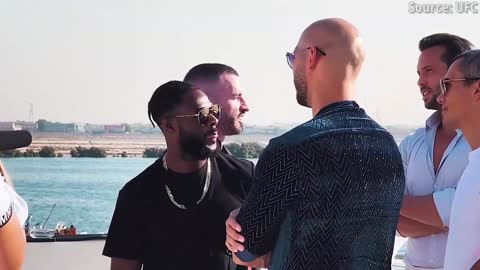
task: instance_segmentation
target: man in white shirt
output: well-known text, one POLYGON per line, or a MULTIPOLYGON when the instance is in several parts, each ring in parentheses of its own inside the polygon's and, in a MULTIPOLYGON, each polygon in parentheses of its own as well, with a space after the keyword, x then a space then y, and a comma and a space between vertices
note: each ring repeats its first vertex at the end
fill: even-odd
POLYGON ((442 110, 444 122, 461 130, 472 149, 469 155, 469 162, 459 182, 453 204, 450 222, 450 227, 446 250, 445 265, 445 270, 480 269, 480 142, 480 50, 474 50, 462 54, 456 57, 441 83, 442 94, 437 100, 442 106, 442 110))
MULTIPOLYGON (((23 263, 26 244, 26 240, 23 228, 24 223, 28 214, 28 209, 24 200, 14 191, 13 186, 4 167, 0 161, 0 269, 20 270, 23 263)), ((0 131, 0 151, 8 150, 20 147, 28 146, 31 142, 31 135, 25 131, 0 131)))
POLYGON ((444 122, 440 111, 441 106, 436 99, 441 93, 440 82, 455 57, 460 53, 471 50, 472 44, 466 39, 453 35, 441 33, 428 36, 422 39, 419 44, 420 53, 417 70, 419 76, 418 83, 426 108, 435 111, 427 120, 425 128, 421 128, 404 139, 400 145, 400 150, 403 160, 406 180, 405 191, 398 227, 398 234, 408 238, 406 254, 404 260, 407 269, 442 269, 443 266, 451 208, 456 187, 462 173, 468 162, 468 154, 470 148, 462 133, 444 122))

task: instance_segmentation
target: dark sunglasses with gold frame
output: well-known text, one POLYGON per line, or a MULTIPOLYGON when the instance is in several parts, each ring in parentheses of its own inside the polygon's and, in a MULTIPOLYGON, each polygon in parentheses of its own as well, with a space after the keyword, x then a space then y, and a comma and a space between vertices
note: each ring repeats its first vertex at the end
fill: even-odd
POLYGON ((205 107, 200 109, 197 114, 177 115, 170 116, 167 118, 180 118, 193 117, 197 117, 199 123, 203 126, 205 126, 209 124, 210 118, 210 114, 218 120, 220 119, 221 111, 221 107, 219 104, 215 104, 210 107, 205 107))

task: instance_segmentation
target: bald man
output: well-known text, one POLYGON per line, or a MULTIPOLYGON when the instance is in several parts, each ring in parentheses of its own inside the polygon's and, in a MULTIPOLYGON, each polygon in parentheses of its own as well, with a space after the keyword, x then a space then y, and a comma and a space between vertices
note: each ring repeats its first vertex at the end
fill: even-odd
POLYGON ((355 101, 355 83, 365 57, 358 31, 349 23, 344 20, 333 18, 315 22, 304 31, 293 53, 287 55, 288 63, 293 70, 297 101, 300 105, 311 108, 313 118, 279 137, 272 139, 257 163, 255 179, 247 199, 239 210, 234 211, 226 222, 227 236, 226 244, 236 262, 255 267, 266 267, 273 269, 390 269, 396 229, 404 187, 404 175, 401 156, 393 137, 382 127, 369 117, 355 101))

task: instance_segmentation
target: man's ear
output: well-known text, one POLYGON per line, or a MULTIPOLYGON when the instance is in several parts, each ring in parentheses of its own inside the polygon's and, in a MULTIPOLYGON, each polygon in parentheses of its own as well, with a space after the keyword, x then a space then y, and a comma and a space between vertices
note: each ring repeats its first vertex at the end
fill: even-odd
POLYGON ((175 121, 170 121, 169 119, 165 118, 161 120, 160 121, 160 126, 161 130, 165 133, 175 133, 177 129, 177 127, 175 121))
POLYGON ((316 66, 319 60, 318 53, 314 47, 310 47, 312 48, 308 49, 307 56, 306 55, 307 59, 308 68, 312 70, 315 69, 316 66))
POLYGON ((474 83, 475 90, 473 96, 474 103, 475 102, 480 102, 480 80, 477 80, 475 84, 474 83))
POLYGON ((316 68, 319 62, 319 61, 323 61, 322 57, 324 56, 314 47, 310 47, 312 48, 308 49, 307 56, 308 69, 313 70, 316 68))

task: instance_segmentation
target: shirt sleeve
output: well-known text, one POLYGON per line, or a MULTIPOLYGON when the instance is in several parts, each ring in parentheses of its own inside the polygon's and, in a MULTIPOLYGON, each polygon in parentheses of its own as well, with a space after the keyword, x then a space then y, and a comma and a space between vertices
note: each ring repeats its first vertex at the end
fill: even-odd
MULTIPOLYGON (((407 176, 407 170, 409 161, 410 151, 410 137, 413 135, 409 135, 404 140, 403 139, 399 145, 399 149, 402 159, 403 167, 405 176, 407 176)), ((407 183, 405 183, 404 195, 409 195, 408 189, 407 187, 407 183)))
POLYGON ((120 191, 116 204, 114 212, 109 229, 103 252, 104 256, 140 261, 140 235, 141 229, 138 223, 139 219, 138 212, 135 208, 135 202, 130 199, 124 191, 120 191))
POLYGON ((235 253, 239 259, 243 261, 251 261, 267 253, 273 249, 283 220, 287 211, 298 199, 302 194, 303 178, 301 171, 302 164, 299 160, 299 154, 293 146, 288 147, 282 144, 274 144, 270 143, 260 157, 255 170, 255 179, 251 190, 237 217, 237 220, 241 226, 245 240, 245 251, 235 253))
MULTIPOLYGON (((463 188, 457 188, 458 193, 453 204, 451 224, 447 242, 444 269, 470 269, 476 261, 480 260, 480 237, 478 237, 478 233, 480 225, 480 184, 473 181, 463 188)), ((470 180, 468 179, 460 179, 463 180, 470 180)))
POLYGON ((10 220, 13 214, 13 201, 12 201, 9 193, 7 188, 8 184, 3 181, 4 180, 0 178, 0 228, 4 226, 10 222, 10 220))
POLYGON ((16 219, 20 224, 23 227, 28 217, 29 212, 27 203, 26 202, 9 184, 5 182, 2 176, 0 176, 0 180, 4 189, 5 193, 9 198, 11 200, 16 219))
POLYGON ((451 188, 433 193, 433 199, 438 213, 442 220, 444 226, 450 227, 450 217, 454 198, 455 194, 455 190, 454 188, 451 188))

